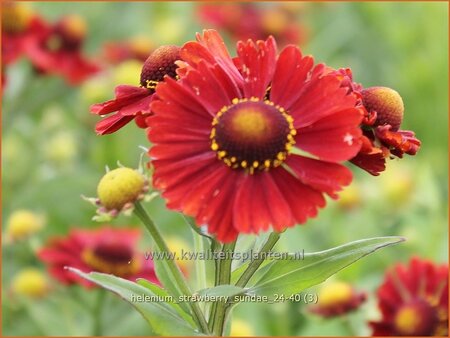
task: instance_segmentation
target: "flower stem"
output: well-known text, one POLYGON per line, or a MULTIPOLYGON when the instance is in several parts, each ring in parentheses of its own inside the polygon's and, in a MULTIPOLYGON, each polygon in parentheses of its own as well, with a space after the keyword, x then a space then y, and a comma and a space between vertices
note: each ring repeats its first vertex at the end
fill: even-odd
POLYGON ((265 257, 261 254, 270 252, 275 245, 278 241, 280 237, 280 233, 276 232, 272 232, 266 242, 261 249, 256 259, 251 261, 248 267, 240 277, 236 283, 236 287, 237 286, 244 288, 247 284, 250 279, 264 261, 265 257))
MULTIPOLYGON (((160 251, 167 253, 165 257, 169 257, 171 255, 168 255, 169 250, 160 232, 145 210, 139 202, 135 202, 135 207, 134 211, 143 223, 160 251)), ((191 297, 192 293, 181 271, 172 259, 167 259, 167 265, 176 283, 183 295, 191 297)), ((193 314, 194 320, 196 321, 199 328, 204 334, 209 334, 209 330, 208 325, 198 303, 194 302, 188 302, 193 314)))
POLYGON ((102 316, 103 312, 102 312, 104 300, 106 295, 106 293, 104 289, 99 289, 98 292, 97 298, 94 305, 93 310, 93 336, 101 336, 102 334, 102 316))
MULTIPOLYGON (((223 245, 221 257, 218 265, 219 269, 218 270, 216 286, 219 285, 225 285, 230 284, 231 278, 231 272, 232 258, 234 250, 236 245, 236 241, 232 242, 223 245)), ((226 309, 228 304, 224 302, 220 302, 215 305, 213 314, 210 320, 212 320, 212 331, 213 335, 218 336, 222 336, 225 322, 226 309)))

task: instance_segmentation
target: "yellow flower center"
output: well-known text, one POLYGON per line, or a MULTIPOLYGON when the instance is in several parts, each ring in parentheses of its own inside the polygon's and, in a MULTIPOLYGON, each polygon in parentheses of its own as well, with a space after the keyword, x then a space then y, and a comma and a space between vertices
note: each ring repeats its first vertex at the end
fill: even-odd
POLYGON ((44 221, 42 217, 29 211, 25 210, 18 210, 13 213, 8 220, 6 233, 9 238, 13 240, 19 240, 27 237, 37 232, 42 229, 44 221))
POLYGON ((325 285, 320 291, 318 295, 318 304, 322 307, 326 307, 333 306, 341 304, 348 302, 352 299, 353 291, 352 287, 348 284, 343 282, 336 282, 330 283, 325 285))
POLYGON ((82 252, 82 258, 86 264, 90 266, 95 271, 111 274, 122 277, 127 277, 136 273, 140 270, 141 266, 140 260, 133 256, 132 248, 120 243, 111 242, 111 243, 106 242, 99 244, 93 248, 88 248, 82 252))
POLYGON ((146 182, 144 176, 135 170, 128 168, 117 168, 107 173, 100 181, 97 188, 98 197, 99 197, 101 205, 105 207, 108 210, 120 210, 127 204, 133 203, 138 200, 144 189, 146 182))
POLYGON ((433 334, 439 322, 436 310, 428 303, 426 301, 419 299, 402 306, 397 312, 394 319, 394 325, 397 332, 401 335, 424 336, 434 335, 433 334))
POLYGON ((213 120, 210 136, 211 140, 211 149, 217 153, 217 157, 232 169, 243 168, 252 174, 257 170, 267 170, 272 167, 280 166, 286 158, 291 148, 295 143, 294 137, 296 133, 291 116, 282 108, 267 100, 261 101, 256 98, 249 99, 234 99, 231 105, 222 108, 213 120))

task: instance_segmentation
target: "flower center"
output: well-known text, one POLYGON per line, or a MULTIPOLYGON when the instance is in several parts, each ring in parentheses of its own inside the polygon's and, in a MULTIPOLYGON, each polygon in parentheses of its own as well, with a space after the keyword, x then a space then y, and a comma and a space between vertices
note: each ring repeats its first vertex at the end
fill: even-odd
POLYGON ((141 86, 145 87, 149 89, 154 90, 159 82, 163 80, 165 75, 167 75, 173 78, 177 77, 176 71, 177 67, 175 63, 179 58, 180 47, 172 45, 168 45, 166 46, 162 46, 158 48, 149 56, 145 62, 141 73, 140 82, 141 86))
POLYGON ((395 316, 394 323, 397 332, 402 335, 425 336, 433 335, 434 328, 438 322, 436 312, 429 304, 422 300, 417 300, 401 307, 397 312, 395 316))
POLYGON ((296 133, 291 116, 281 107, 268 100, 262 101, 256 98, 248 99, 233 99, 232 105, 223 107, 213 120, 211 132, 211 149, 217 153, 218 158, 233 169, 244 168, 251 174, 258 170, 267 170, 272 167, 280 166, 286 158, 292 146, 295 142, 294 137, 296 133))
POLYGON ((2 4, 1 8, 2 10, 2 29, 3 31, 11 34, 20 33, 26 30, 32 18, 32 11, 27 7, 21 4, 8 3, 6 4, 2 4))
POLYGON ((140 268, 140 263, 137 259, 133 259, 133 252, 131 248, 125 244, 114 242, 103 242, 91 248, 86 249, 82 254, 82 257, 86 264, 93 268, 93 270, 122 277, 126 277, 135 274, 140 268))

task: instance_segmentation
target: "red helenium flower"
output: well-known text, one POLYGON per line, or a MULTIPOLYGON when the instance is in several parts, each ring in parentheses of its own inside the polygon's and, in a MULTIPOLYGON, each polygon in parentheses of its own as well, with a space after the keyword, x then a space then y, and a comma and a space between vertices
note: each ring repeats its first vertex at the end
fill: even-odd
POLYGON ((80 284, 87 287, 91 287, 94 285, 68 270, 64 267, 71 267, 76 268, 84 272, 96 271, 111 274, 134 281, 137 278, 144 278, 153 282, 157 282, 152 260, 144 260, 144 255, 136 250, 136 245, 142 233, 137 229, 116 229, 109 227, 105 227, 93 230, 73 229, 67 237, 55 238, 48 243, 38 254, 39 258, 48 265, 48 269, 51 275, 64 284, 80 284))
POLYGON ((344 87, 357 98, 357 106, 362 108, 364 113, 364 117, 362 125, 363 135, 361 139, 362 145, 360 152, 354 158, 349 161, 375 176, 379 175, 385 168, 386 158, 395 156, 402 158, 405 153, 409 155, 415 155, 419 150, 421 143, 415 136, 414 132, 406 130, 399 130, 401 124, 403 119, 404 106, 400 95, 392 89, 385 87, 377 87, 363 88, 360 84, 353 82, 352 73, 350 69, 341 69, 337 70, 329 69, 330 72, 340 77, 342 81, 342 86, 344 87))
POLYGON ((140 79, 140 86, 122 85, 117 86, 115 90, 115 99, 92 105, 90 109, 91 113, 101 115, 116 113, 103 119, 96 126, 96 132, 101 135, 113 133, 121 128, 134 119, 139 127, 143 128, 147 127, 145 120, 151 113, 150 108, 150 104, 154 98, 155 88, 158 82, 163 80, 165 75, 176 78, 176 66, 175 62, 179 57, 179 46, 160 46, 148 57, 143 66, 140 79))
POLYGON ((182 68, 178 72, 183 75, 179 81, 168 78, 156 88, 157 99, 151 105, 154 115, 148 118, 148 136, 153 145, 150 152, 154 169, 153 182, 155 187, 161 190, 169 208, 181 211, 194 217, 199 225, 207 224, 209 232, 216 235, 218 239, 225 242, 234 240, 239 233, 254 233, 271 228, 278 232, 317 215, 318 208, 325 206, 324 193, 336 198, 336 192, 352 181, 351 171, 338 163, 354 157, 360 148, 362 114, 355 106, 356 99, 340 86, 341 82, 335 75, 325 75, 325 65, 314 66, 312 56, 303 56, 296 46, 288 46, 277 56, 275 40, 238 42, 236 60, 232 59, 217 31, 207 30, 197 37, 198 42, 188 42, 181 49, 182 68), (298 155, 294 147, 308 153, 309 156, 298 155))
POLYGON ((382 314, 382 320, 370 323, 374 336, 448 336, 448 265, 437 265, 433 262, 413 257, 407 266, 399 264, 387 272, 384 282, 378 290, 378 304, 382 314))
POLYGON ((36 38, 27 40, 24 47, 25 52, 35 67, 40 73, 47 74, 55 74, 63 76, 71 85, 79 84, 100 70, 98 65, 85 57, 82 53, 82 47, 86 32, 86 27, 84 21, 79 17, 75 15, 70 15, 63 18, 54 25, 42 24, 34 28, 36 38))
POLYGON ((24 47, 27 40, 32 40, 36 38, 36 33, 41 27, 45 25, 44 21, 24 5, 10 2, 11 3, 2 3, 1 7, 2 11, 2 64, 7 65, 12 63, 24 54, 24 47))

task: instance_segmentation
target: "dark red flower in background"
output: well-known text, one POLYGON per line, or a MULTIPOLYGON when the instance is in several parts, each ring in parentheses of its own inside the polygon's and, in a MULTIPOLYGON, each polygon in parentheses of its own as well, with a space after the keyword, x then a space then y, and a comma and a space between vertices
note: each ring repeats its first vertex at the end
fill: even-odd
POLYGON ((386 158, 395 156, 401 158, 404 154, 415 155, 419 150, 421 143, 415 136, 414 132, 406 130, 399 130, 403 120, 404 110, 403 102, 401 97, 395 90, 385 87, 377 87, 363 88, 360 84, 353 82, 352 73, 350 69, 343 69, 335 70, 331 69, 330 72, 340 77, 342 81, 342 86, 344 87, 357 98, 357 106, 362 108, 364 112, 364 118, 362 124, 363 135, 361 139, 362 145, 360 152, 354 158, 349 161, 375 176, 379 175, 385 168, 386 158))
POLYGON ((154 169, 153 182, 155 187, 161 190, 169 208, 181 211, 195 218, 198 225, 208 225, 208 231, 224 242, 235 240, 239 233, 257 233, 272 228, 277 232, 316 216, 318 208, 325 206, 324 193, 337 198, 336 192, 352 181, 351 172, 339 163, 355 156, 360 148, 362 111, 355 108, 356 99, 343 88, 338 77, 325 73, 326 67, 321 64, 314 66, 312 56, 303 56, 296 46, 288 46, 277 56, 275 40, 238 42, 237 47, 237 58, 233 61, 217 31, 208 30, 197 37, 198 42, 189 42, 181 49, 181 80, 167 79, 156 87, 157 98, 151 104, 154 115, 148 118, 148 136, 153 145, 150 152, 154 169), (298 154, 298 150, 305 152, 308 156, 298 154))
POLYGON ((151 41, 143 37, 136 37, 125 41, 113 42, 108 42, 103 45, 103 59, 109 63, 114 65, 122 62, 126 60, 135 60, 145 62, 148 57, 151 53, 154 47, 151 41))
POLYGON ((303 5, 298 3, 282 3, 274 5, 256 5, 252 3, 229 3, 215 4, 202 4, 197 7, 199 19, 205 23, 227 33, 234 40, 244 40, 250 39, 254 40, 263 39, 269 35, 273 35, 279 45, 284 46, 290 43, 295 44, 300 44, 304 42, 306 38, 306 28, 298 22, 298 18, 303 10, 303 5))
POLYGON ((143 66, 140 79, 140 86, 122 85, 117 86, 115 90, 115 99, 92 105, 90 109, 91 113, 99 115, 106 115, 114 112, 116 113, 103 119, 96 126, 96 132, 101 135, 113 133, 121 128, 134 119, 139 127, 143 128, 147 127, 145 120, 151 113, 150 108, 150 104, 154 98, 155 88, 158 83, 163 80, 165 75, 175 78, 177 65, 174 62, 179 59, 179 53, 180 47, 169 45, 159 47, 148 57, 143 66))
POLYGON ((448 264, 438 265, 430 261, 413 257, 407 266, 398 264, 387 272, 384 282, 378 290, 378 304, 383 318, 379 321, 370 323, 374 336, 448 336, 448 264))
POLYGON ((59 20, 55 25, 42 24, 34 28, 35 39, 27 39, 24 48, 25 52, 37 71, 44 74, 55 74, 63 76, 69 83, 74 85, 82 82, 100 70, 99 66, 94 62, 86 58, 82 52, 82 48, 86 33, 86 26, 84 20, 80 17, 76 15, 68 15, 59 20))
POLYGON ((33 13, 31 9, 21 3, 9 2, 1 4, 2 26, 2 64, 5 65, 11 64, 23 55, 25 43, 28 40, 32 40, 36 38, 36 32, 45 24, 43 20, 34 13, 33 13))
POLYGON ((46 264, 51 275, 64 284, 79 284, 89 287, 95 286, 91 283, 68 270, 64 267, 71 267, 76 268, 84 272, 89 272, 94 271, 111 274, 134 281, 137 278, 144 278, 150 281, 158 283, 153 267, 153 261, 144 259, 144 255, 136 250, 137 243, 141 235, 140 229, 117 229, 109 227, 103 227, 98 229, 92 230, 76 229, 72 230, 68 236, 53 239, 38 253, 38 257, 46 264))

